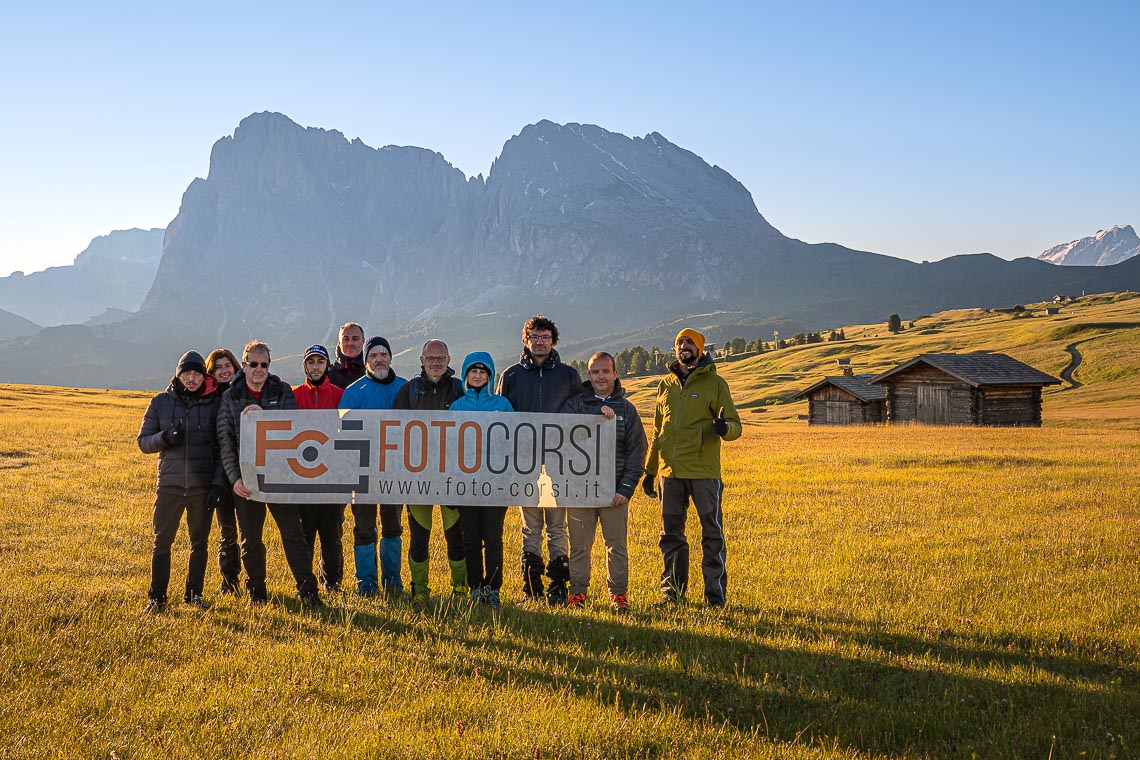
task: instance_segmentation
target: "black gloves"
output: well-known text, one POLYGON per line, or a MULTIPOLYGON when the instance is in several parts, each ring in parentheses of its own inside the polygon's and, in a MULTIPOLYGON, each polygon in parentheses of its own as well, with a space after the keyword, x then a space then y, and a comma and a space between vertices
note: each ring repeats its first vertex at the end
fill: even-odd
POLYGON ((642 488, 644 492, 648 497, 656 499, 658 495, 656 491, 656 476, 648 474, 644 478, 642 484, 642 488))
POLYGON ((718 416, 714 417, 714 430, 718 436, 723 438, 728 432, 728 423, 724 416, 724 406, 720 407, 718 416))
POLYGON ((213 484, 210 490, 207 505, 209 510, 213 511, 220 505, 225 496, 230 490, 227 486, 219 484, 213 484))
POLYGON ((172 426, 162 433, 162 439, 168 448, 176 447, 182 444, 185 438, 184 423, 182 419, 177 419, 172 426))

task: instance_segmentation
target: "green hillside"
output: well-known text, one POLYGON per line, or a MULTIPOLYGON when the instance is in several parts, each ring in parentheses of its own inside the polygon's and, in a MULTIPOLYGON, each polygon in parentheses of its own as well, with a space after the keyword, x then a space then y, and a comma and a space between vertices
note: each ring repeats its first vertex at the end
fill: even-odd
MULTIPOLYGON (((1046 304, 1027 304, 1025 313, 976 309, 949 311, 923 317, 896 335, 887 331, 885 323, 845 326, 846 341, 796 346, 717 365, 720 373, 730 384, 744 421, 752 423, 794 420, 807 413, 807 401, 791 402, 792 396, 825 376, 840 374, 835 359, 848 357, 856 373, 880 373, 921 353, 965 353, 981 351, 1005 353, 1059 378, 1072 359, 1066 347, 1075 345, 1083 360, 1072 375, 1079 387, 1066 384, 1045 389, 1043 402, 1044 426, 1066 426, 1093 424, 1140 428, 1140 339, 1140 294, 1126 293, 1086 297, 1060 308, 1059 314, 1046 315, 1046 304)), ((657 380, 653 377, 624 380, 636 403, 648 408, 657 380)))

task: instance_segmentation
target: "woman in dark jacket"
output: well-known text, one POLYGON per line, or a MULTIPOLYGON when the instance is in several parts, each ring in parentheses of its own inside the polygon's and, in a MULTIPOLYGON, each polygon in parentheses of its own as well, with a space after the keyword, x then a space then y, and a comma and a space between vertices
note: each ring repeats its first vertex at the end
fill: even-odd
POLYGON ((147 408, 137 439, 140 450, 145 454, 158 453, 158 476, 153 518, 154 540, 152 554, 149 599, 145 612, 156 613, 165 610, 171 569, 171 549, 184 511, 186 515, 191 547, 184 596, 184 602, 203 609, 207 606, 202 597, 211 523, 209 504, 211 488, 224 483, 217 448, 215 424, 219 398, 215 381, 207 376, 205 364, 199 352, 188 351, 181 357, 168 389, 153 398, 147 408))
MULTIPOLYGON (((234 496, 227 483, 216 487, 211 493, 211 505, 214 509, 219 531, 218 546, 218 564, 222 580, 220 590, 221 594, 237 594, 240 587, 240 550, 238 542, 238 530, 234 496)), ((213 378, 217 385, 217 394, 220 398, 229 387, 240 366, 238 359, 228 349, 220 348, 212 351, 205 359, 206 374, 213 378)))

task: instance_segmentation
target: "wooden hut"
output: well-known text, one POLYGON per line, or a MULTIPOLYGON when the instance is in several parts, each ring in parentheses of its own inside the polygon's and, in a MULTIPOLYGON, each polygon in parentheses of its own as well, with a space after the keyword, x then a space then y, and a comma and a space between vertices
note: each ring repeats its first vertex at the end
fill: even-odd
POLYGON ((795 399, 808 398, 809 404, 808 424, 813 425, 821 424, 840 425, 885 422, 887 418, 885 406, 887 392, 884 387, 869 384, 872 375, 848 375, 826 377, 793 397, 795 399))
POLYGON ((890 422, 916 422, 928 424, 1007 426, 1041 426, 1041 391, 1045 385, 1061 384, 1059 380, 1003 354, 923 354, 874 378, 869 382, 886 388, 888 414, 890 422))

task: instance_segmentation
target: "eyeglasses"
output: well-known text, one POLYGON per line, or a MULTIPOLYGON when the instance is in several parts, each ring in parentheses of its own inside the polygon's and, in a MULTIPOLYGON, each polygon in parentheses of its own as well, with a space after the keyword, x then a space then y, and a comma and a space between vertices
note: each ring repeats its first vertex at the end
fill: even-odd
POLYGON ((420 356, 421 360, 427 363, 446 363, 449 357, 447 356, 420 356))
POLYGON ((267 361, 263 362, 251 362, 247 361, 246 365, 251 368, 264 368, 268 369, 271 363, 267 361))
POLYGON ((532 343, 550 343, 553 339, 553 335, 543 335, 527 334, 527 340, 532 343))

